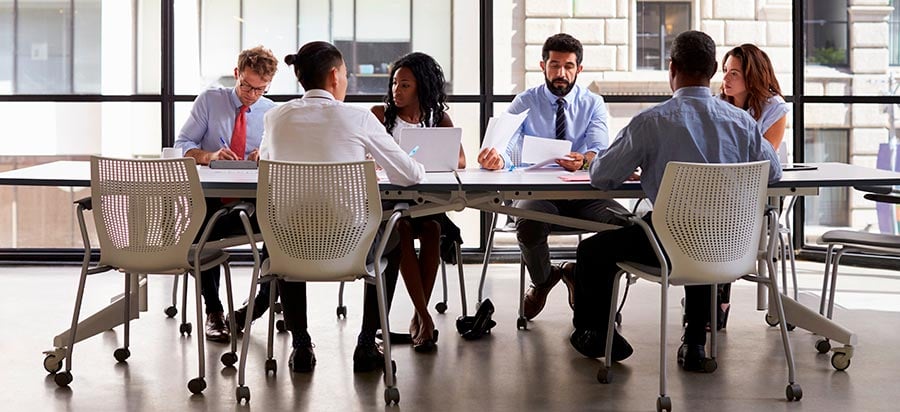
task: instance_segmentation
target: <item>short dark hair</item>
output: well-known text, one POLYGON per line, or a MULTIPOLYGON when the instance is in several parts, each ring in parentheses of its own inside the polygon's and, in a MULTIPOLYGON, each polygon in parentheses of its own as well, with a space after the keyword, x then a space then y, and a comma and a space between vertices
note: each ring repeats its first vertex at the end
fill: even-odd
POLYGON ((544 43, 542 50, 542 61, 546 62, 549 58, 550 51, 569 53, 575 53, 576 57, 576 64, 581 65, 583 58, 583 48, 581 42, 570 35, 565 33, 559 33, 548 38, 544 43))
POLYGON ((343 58, 341 52, 333 45, 327 42, 319 41, 315 41, 304 44, 296 54, 290 54, 284 57, 284 62, 289 65, 293 65, 295 74, 302 87, 306 90, 324 88, 328 75, 332 69, 340 67, 343 62, 343 58))
POLYGON ((687 31, 681 33, 674 39, 671 50, 671 61, 676 70, 689 76, 707 79, 711 79, 716 71, 716 49, 714 41, 705 33, 698 31, 687 31))

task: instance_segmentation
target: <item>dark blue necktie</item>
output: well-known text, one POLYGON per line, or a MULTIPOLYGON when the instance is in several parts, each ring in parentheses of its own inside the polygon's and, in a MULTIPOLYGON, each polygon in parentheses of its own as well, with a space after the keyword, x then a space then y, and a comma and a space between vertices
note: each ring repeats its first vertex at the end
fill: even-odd
POLYGON ((564 98, 560 97, 556 100, 557 106, 555 127, 556 135, 556 139, 565 140, 566 134, 566 121, 565 110, 566 102, 564 98))

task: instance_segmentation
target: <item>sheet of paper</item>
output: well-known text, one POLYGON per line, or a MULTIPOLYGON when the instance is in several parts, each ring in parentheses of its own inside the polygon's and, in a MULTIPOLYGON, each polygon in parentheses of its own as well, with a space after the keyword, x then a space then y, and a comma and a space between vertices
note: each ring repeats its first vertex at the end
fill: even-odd
POLYGON ((518 114, 512 114, 504 112, 498 116, 490 118, 481 148, 482 149, 494 147, 499 153, 505 151, 508 145, 510 140, 524 121, 528 114, 529 110, 526 110, 518 114))
POLYGON ((590 182, 590 175, 585 172, 577 172, 575 173, 567 174, 558 176, 561 181, 568 182, 590 182))
POLYGON ((522 150, 522 162, 534 164, 557 159, 565 158, 571 151, 572 142, 566 140, 562 140, 530 136, 526 135, 524 138, 522 150))

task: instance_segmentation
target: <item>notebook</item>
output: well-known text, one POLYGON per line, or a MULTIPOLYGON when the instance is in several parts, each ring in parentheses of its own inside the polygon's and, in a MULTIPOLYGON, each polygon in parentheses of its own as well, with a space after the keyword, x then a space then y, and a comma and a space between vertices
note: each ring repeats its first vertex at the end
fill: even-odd
POLYGON ((411 156, 425 167, 426 172, 443 172, 452 171, 458 168, 458 163, 462 129, 460 128, 432 127, 434 128, 404 128, 400 130, 399 139, 399 146, 408 153, 412 152, 411 156))

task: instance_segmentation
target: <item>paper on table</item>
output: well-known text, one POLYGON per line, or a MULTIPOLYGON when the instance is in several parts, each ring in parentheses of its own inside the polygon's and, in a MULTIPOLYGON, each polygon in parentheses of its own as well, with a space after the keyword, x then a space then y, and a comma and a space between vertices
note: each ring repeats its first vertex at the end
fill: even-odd
POLYGON ((505 112, 495 117, 490 117, 481 149, 490 148, 494 148, 499 152, 505 151, 509 143, 510 138, 514 135, 524 121, 528 114, 529 110, 526 110, 518 114, 512 114, 505 112))
POLYGON ((572 143, 567 140, 562 140, 529 136, 527 134, 524 138, 522 150, 522 163, 540 163, 548 160, 552 160, 564 158, 571 152, 572 143))
POLYGON ((590 175, 585 172, 574 172, 576 173, 566 174, 558 176, 559 179, 565 182, 590 182, 590 175))

